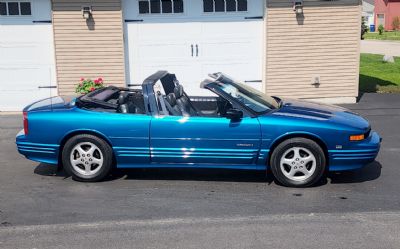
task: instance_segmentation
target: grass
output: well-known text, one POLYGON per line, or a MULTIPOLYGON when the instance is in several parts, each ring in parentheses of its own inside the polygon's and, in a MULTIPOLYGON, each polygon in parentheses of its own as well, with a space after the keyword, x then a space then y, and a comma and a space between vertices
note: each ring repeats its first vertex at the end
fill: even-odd
POLYGON ((360 92, 371 92, 394 93, 400 93, 400 57, 395 57, 395 63, 386 63, 382 61, 384 55, 366 54, 361 54, 360 69, 360 92))
POLYGON ((364 39, 369 40, 389 40, 400 41, 400 31, 386 31, 381 35, 380 36, 378 32, 368 32, 364 34, 364 39))

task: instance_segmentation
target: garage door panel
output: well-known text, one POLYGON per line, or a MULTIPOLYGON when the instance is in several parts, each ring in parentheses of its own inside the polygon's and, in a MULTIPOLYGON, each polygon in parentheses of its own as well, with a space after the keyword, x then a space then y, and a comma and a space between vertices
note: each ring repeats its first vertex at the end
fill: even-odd
POLYGON ((237 61, 235 62, 230 62, 229 64, 220 62, 203 64, 201 67, 202 75, 205 76, 211 72, 223 72, 228 75, 240 81, 244 82, 250 86, 262 91, 262 75, 261 70, 258 69, 259 64, 255 63, 252 61, 237 61))
POLYGON ((51 67, 40 67, 34 68, 30 67, 26 67, 19 65, 15 65, 13 66, 0 66, 0 73, 2 77, 1 81, 6 84, 0 84, 0 90, 6 90, 10 89, 17 90, 36 90, 40 86, 46 86, 51 85, 52 81, 52 77, 51 73, 54 69, 51 67))
POLYGON ((33 20, 50 20, 51 16, 50 0, 36 0, 32 2, 32 16, 26 16, 0 17, 0 101, 0 111, 20 111, 24 107, 29 104, 40 99, 47 98, 57 94, 57 89, 44 88, 40 89, 39 86, 56 86, 55 63, 54 48, 52 28, 52 24, 46 23, 33 23, 33 20))
POLYGON ((244 19, 248 16, 263 15, 262 0, 249 1, 249 11, 240 13, 203 13, 202 1, 184 1, 185 7, 185 13, 178 15, 133 15, 138 12, 137 6, 131 2, 125 1, 125 5, 128 9, 124 9, 126 17, 141 20, 141 22, 127 23, 126 28, 127 37, 126 42, 126 48, 129 54, 129 66, 127 70, 131 83, 137 84, 142 82, 146 77, 158 70, 166 70, 175 73, 189 94, 200 95, 205 93, 199 88, 199 84, 209 73, 224 72, 233 76, 240 80, 258 81, 262 79, 263 37, 263 20, 244 19))
POLYGON ((191 49, 190 51, 191 43, 165 43, 141 44, 139 44, 140 50, 139 48, 137 52, 137 56, 140 57, 142 62, 166 61, 170 61, 172 62, 181 60, 186 57, 191 56, 191 49))

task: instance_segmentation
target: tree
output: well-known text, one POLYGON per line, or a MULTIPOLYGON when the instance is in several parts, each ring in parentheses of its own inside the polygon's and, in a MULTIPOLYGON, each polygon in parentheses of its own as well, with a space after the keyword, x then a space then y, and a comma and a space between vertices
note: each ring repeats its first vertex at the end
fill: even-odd
POLYGON ((365 17, 362 17, 361 22, 361 40, 365 39, 364 38, 364 35, 367 31, 368 33, 368 27, 365 23, 365 17))

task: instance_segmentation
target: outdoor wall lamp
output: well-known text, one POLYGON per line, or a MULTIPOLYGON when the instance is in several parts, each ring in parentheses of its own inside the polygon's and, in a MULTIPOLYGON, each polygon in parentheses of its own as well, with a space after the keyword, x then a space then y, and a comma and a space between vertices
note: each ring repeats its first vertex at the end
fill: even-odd
POLYGON ((302 15, 303 13, 303 0, 293 0, 293 11, 298 15, 302 15))
POLYGON ((85 6, 83 7, 82 8, 82 14, 83 18, 87 20, 91 18, 92 12, 92 8, 89 6, 85 6))

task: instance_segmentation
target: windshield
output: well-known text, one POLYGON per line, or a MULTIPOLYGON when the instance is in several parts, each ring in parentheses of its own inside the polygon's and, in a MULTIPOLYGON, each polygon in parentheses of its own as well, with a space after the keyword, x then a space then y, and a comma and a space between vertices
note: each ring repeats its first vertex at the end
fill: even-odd
POLYGON ((230 78, 225 75, 221 74, 218 78, 216 82, 217 88, 218 89, 227 94, 228 94, 252 110, 257 113, 262 113, 266 112, 270 110, 279 108, 279 102, 275 98, 268 96, 261 92, 253 88, 246 85, 247 84, 240 83, 230 78))

